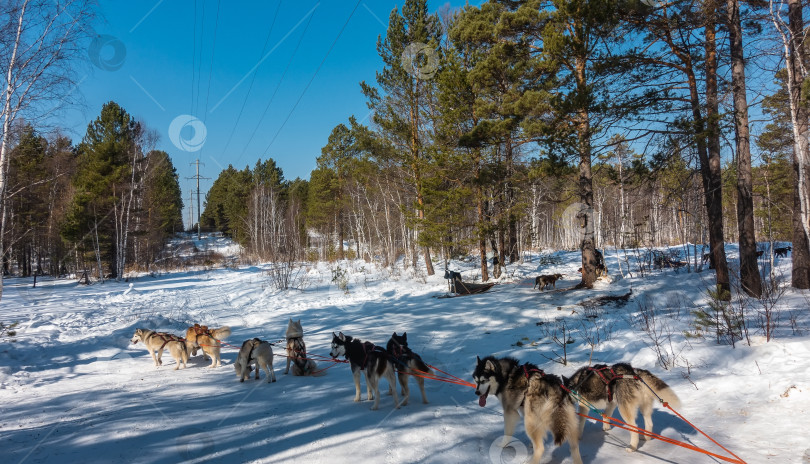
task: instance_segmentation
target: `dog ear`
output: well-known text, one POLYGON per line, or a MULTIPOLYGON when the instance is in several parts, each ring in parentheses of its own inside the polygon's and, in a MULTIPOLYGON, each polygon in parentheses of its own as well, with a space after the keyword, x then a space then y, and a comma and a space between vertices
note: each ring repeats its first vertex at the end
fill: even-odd
POLYGON ((407 341, 407 333, 405 332, 403 332, 402 337, 404 341, 407 341))
POLYGON ((341 341, 345 341, 346 340, 346 336, 341 332, 340 331, 338 337, 341 341))
POLYGON ((481 360, 479 356, 476 356, 476 363, 479 364, 481 363, 481 360))
POLYGON ((483 368, 490 370, 496 370, 496 366, 494 362, 490 359, 487 359, 485 363, 485 367, 483 368))

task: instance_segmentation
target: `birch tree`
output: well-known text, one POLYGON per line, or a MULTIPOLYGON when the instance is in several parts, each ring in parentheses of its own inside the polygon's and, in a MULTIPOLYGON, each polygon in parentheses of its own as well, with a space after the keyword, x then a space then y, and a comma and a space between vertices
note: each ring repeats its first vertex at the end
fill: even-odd
MULTIPOLYGON (((69 98, 70 90, 74 85, 74 66, 82 51, 81 42, 87 36, 85 25, 91 20, 93 3, 89 0, 4 0, 0 6, 0 69, 2 92, 0 99, 0 118, 2 125, 0 136, 0 211, 0 248, 0 255, 6 254, 3 239, 5 225, 6 181, 12 124, 23 114, 30 122, 49 113, 45 108, 49 104, 64 104, 69 98)), ((0 300, 2 297, 2 279, 0 279, 0 300)))

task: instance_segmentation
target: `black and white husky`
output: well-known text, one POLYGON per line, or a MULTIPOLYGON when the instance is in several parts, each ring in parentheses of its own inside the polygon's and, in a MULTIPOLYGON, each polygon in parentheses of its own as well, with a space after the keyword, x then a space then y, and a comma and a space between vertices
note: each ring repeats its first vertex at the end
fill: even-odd
POLYGON ((424 386, 424 378, 420 376, 425 374, 432 375, 432 372, 419 355, 414 352, 409 348, 407 340, 407 333, 403 332, 401 336, 394 332, 387 344, 386 349, 396 368, 399 382, 401 386, 403 398, 402 404, 407 406, 409 398, 409 388, 408 384, 409 378, 413 376, 417 382, 422 396, 422 400, 423 404, 428 404, 424 386))
POLYGON ((393 396, 395 408, 400 407, 395 384, 394 367, 385 350, 369 342, 364 342, 341 333, 333 335, 330 354, 332 358, 344 357, 349 360, 356 390, 355 402, 361 401, 361 392, 360 379, 361 371, 365 371, 368 400, 374 400, 374 404, 371 409, 377 411, 379 403, 379 382, 382 377, 386 378, 389 383, 389 389, 393 396))
POLYGON ((521 413, 523 414, 525 429, 534 447, 532 464, 539 463, 544 451, 543 439, 548 432, 552 433, 555 445, 561 445, 563 441, 568 441, 572 458, 575 464, 582 464, 579 448, 576 408, 570 397, 563 387, 562 379, 554 375, 545 373, 535 365, 529 363, 521 364, 513 358, 497 358, 490 356, 483 359, 477 358, 477 362, 473 375, 480 406, 485 406, 488 395, 495 395, 500 401, 504 411, 504 440, 501 446, 508 446, 521 413))
MULTIPOLYGON (((566 382, 567 387, 597 408, 604 409, 606 415, 611 416, 617 406, 624 422, 636 427, 636 418, 639 408, 644 419, 644 429, 650 433, 653 427, 652 418, 653 405, 656 400, 656 395, 674 407, 678 407, 680 402, 677 396, 665 382, 646 370, 633 367, 625 362, 609 366, 602 364, 580 368, 566 382)), ((631 431, 631 439, 628 451, 636 451, 640 434, 631 431)), ((586 419, 580 415, 579 436, 581 437, 586 419)), ((586 410, 587 406, 584 401, 580 401, 580 411, 586 410)), ((605 423, 602 428, 606 431, 610 429, 610 425, 605 423)))

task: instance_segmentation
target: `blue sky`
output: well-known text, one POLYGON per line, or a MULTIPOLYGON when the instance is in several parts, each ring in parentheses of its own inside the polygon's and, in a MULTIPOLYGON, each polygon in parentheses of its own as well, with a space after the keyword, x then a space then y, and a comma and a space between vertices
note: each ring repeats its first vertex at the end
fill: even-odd
MULTIPOLYGON (((230 164, 239 169, 254 165, 258 159, 275 158, 287 179, 308 178, 332 128, 353 115, 367 124, 368 110, 358 84, 362 79, 372 83, 382 64, 376 51, 377 37, 385 34, 389 13, 403 2, 363 0, 356 9, 353 1, 276 1, 152 0, 131 2, 102 1, 94 32, 101 38, 88 46, 88 59, 94 64, 76 78, 84 106, 67 109, 61 123, 77 143, 105 102, 113 100, 161 135, 157 148, 169 152, 180 175, 184 201, 188 204, 194 169, 190 164, 199 157, 203 164, 200 174, 213 179, 230 164), (199 144, 193 127, 205 127, 205 141, 199 144), (187 123, 190 115, 201 122, 187 123), (174 120, 180 129, 169 130, 174 120)), ((447 0, 428 3, 431 12, 446 4, 447 0)), ((206 192, 213 180, 201 181, 201 189, 206 192)))

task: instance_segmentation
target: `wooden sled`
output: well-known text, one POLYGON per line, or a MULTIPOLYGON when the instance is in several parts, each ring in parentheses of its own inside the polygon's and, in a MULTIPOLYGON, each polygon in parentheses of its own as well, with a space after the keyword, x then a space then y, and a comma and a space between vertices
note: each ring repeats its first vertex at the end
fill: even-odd
POLYGON ((445 271, 445 278, 448 279, 450 287, 450 291, 453 295, 444 296, 447 297, 469 295, 482 293, 487 291, 495 285, 495 283, 464 283, 461 279, 460 273, 449 271, 445 271))

